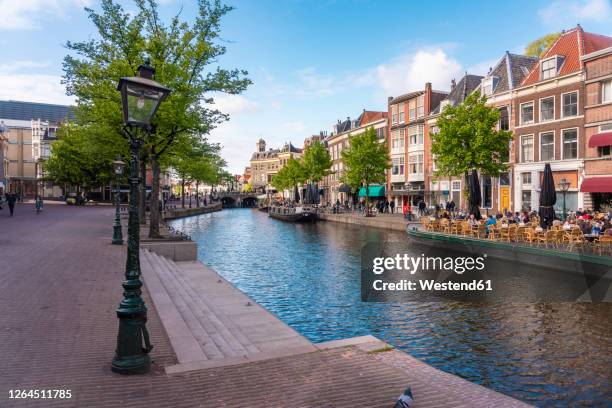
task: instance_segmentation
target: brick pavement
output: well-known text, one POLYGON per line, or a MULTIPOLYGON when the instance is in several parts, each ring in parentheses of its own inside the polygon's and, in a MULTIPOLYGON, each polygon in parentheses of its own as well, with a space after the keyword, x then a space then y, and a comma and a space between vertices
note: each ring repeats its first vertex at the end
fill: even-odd
POLYGON ((147 375, 126 377, 110 372, 110 363, 113 356, 118 323, 114 311, 121 298, 121 284, 125 259, 125 248, 111 245, 113 209, 108 207, 88 207, 46 206, 42 215, 36 215, 32 205, 17 205, 15 217, 9 218, 6 210, 0 211, 0 359, 0 407, 377 407, 390 407, 404 387, 414 382, 418 391, 415 395, 419 406, 516 406, 518 402, 444 373, 427 372, 428 366, 400 352, 370 354, 360 347, 348 346, 238 365, 167 375, 162 368, 176 363, 175 356, 145 287, 143 295, 149 306, 149 330, 155 347, 152 353, 153 371, 147 375), (8 400, 8 389, 70 389, 73 397, 68 400, 8 400), (427 387, 433 381, 438 382, 435 387, 427 387))

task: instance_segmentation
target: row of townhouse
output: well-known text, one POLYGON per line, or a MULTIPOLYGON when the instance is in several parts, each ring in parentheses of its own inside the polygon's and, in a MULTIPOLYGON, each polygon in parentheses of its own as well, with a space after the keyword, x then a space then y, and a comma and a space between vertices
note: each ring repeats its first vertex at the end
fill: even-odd
MULTIPOLYGON (((453 200, 457 206, 465 207, 463 178, 434 177, 435 161, 431 154, 431 135, 437 131, 436 121, 445 105, 459 105, 472 92, 478 91, 487 96, 489 105, 500 110, 499 128, 513 131, 514 137, 507 160, 509 170, 498 177, 480 175, 483 209, 495 212, 507 209, 512 211, 538 209, 540 182, 545 163, 550 162, 556 184, 563 179, 570 183, 565 202, 569 209, 599 207, 612 201, 612 38, 583 31, 581 27, 563 33, 540 59, 506 52, 485 77, 467 74, 457 82, 453 80, 450 92, 433 91, 429 82, 423 91, 411 92, 388 100, 388 140, 391 165, 387 182, 387 200, 395 200, 396 208, 409 201, 413 205, 422 200, 431 205, 453 200)), ((558 200, 559 210, 563 200, 558 200)))

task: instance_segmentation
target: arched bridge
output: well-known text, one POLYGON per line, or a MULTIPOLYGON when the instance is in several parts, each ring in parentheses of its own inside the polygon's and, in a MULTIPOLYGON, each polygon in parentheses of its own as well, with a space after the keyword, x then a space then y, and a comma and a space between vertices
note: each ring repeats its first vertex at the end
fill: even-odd
POLYGON ((246 208, 257 207, 257 198, 255 193, 229 192, 219 192, 217 195, 219 200, 222 202, 223 208, 234 208, 239 207, 246 208))

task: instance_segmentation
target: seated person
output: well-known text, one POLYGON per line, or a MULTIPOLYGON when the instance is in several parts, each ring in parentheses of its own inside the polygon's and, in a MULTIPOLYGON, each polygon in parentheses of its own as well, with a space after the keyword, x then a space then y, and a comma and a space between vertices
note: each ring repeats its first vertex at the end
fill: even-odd
POLYGON ((600 235, 601 233, 601 227, 600 223, 596 222, 594 222, 591 230, 591 234, 596 235, 600 235))
POLYGON ((485 224, 486 226, 486 233, 489 234, 490 232, 489 226, 495 226, 497 223, 496 219, 492 216, 494 215, 489 215, 489 216, 485 224))

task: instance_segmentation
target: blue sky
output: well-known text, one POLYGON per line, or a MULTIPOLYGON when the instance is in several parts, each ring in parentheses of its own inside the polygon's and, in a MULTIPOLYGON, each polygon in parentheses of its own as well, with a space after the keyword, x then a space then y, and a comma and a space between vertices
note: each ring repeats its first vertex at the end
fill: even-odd
MULTIPOLYGON (((580 23, 586 31, 612 35, 612 0, 472 2, 426 2, 355 0, 227 0, 235 9, 223 21, 222 36, 229 52, 219 61, 225 67, 246 69, 254 83, 242 96, 216 95, 217 106, 231 115, 231 120, 214 131, 210 139, 222 142, 224 155, 232 172, 242 172, 259 137, 263 137, 271 147, 290 141, 299 147, 307 136, 329 129, 337 119, 356 116, 364 109, 385 110, 387 97, 423 88, 425 82, 432 82, 434 89, 447 90, 451 79, 465 72, 484 74, 506 51, 521 52, 529 41, 549 32, 570 28, 580 23)), ((60 83, 62 59, 66 52, 62 45, 68 40, 82 40, 93 34, 92 25, 87 19, 83 7, 97 7, 97 0, 0 0, 0 98, 58 103, 71 103, 60 83)), ((196 3, 191 0, 161 0, 162 16, 169 17, 183 7, 183 19, 193 18, 196 3)), ((134 9, 133 2, 121 1, 126 10, 134 9)))

